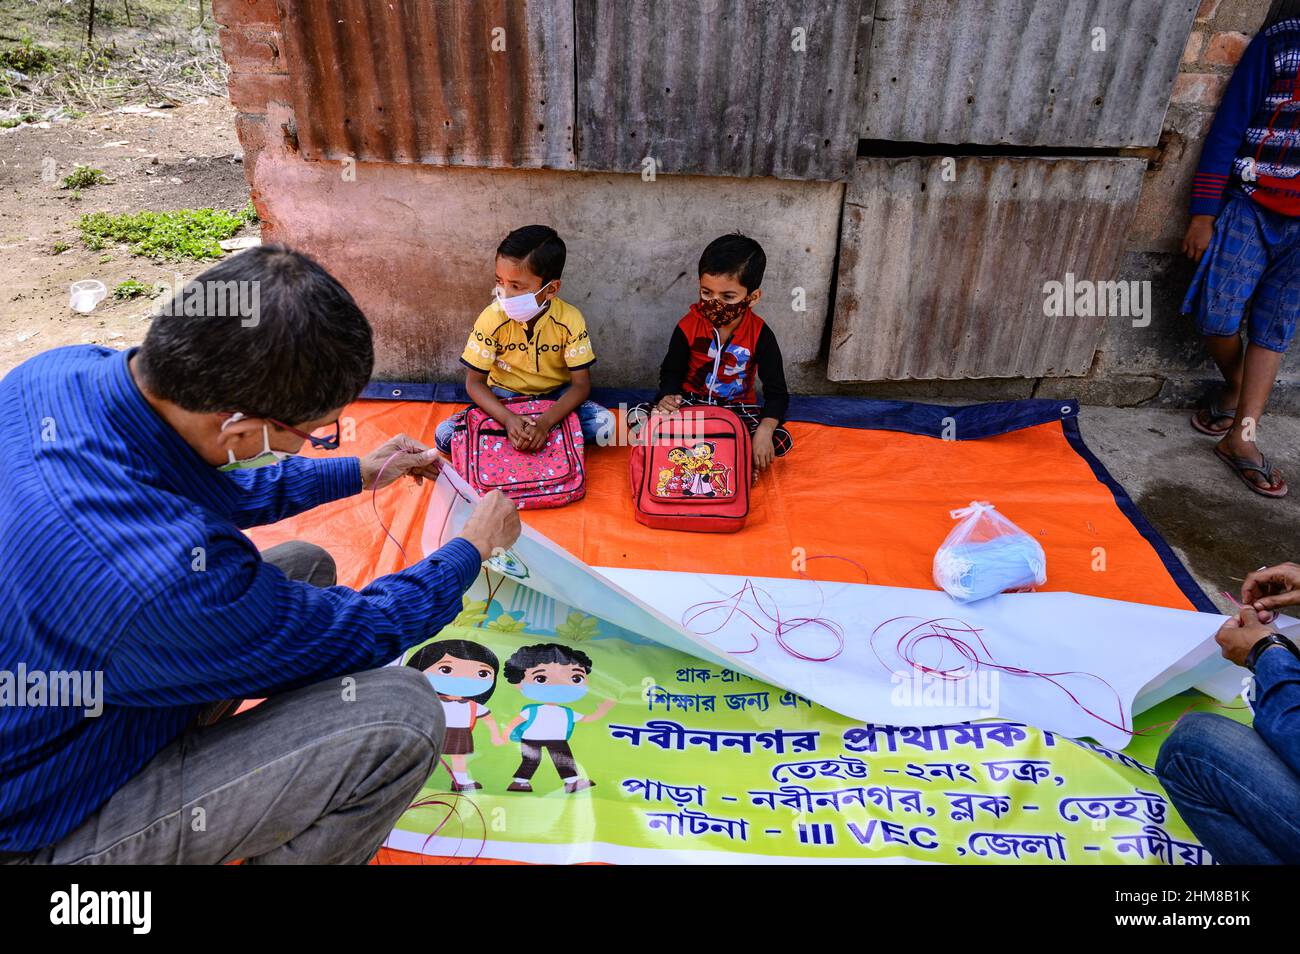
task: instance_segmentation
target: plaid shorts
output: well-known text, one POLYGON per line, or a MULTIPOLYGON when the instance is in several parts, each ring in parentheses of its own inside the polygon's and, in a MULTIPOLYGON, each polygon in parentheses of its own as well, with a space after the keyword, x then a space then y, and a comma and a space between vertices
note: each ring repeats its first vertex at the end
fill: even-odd
POLYGON ((1230 192, 1214 224, 1213 237, 1199 265, 1181 309, 1184 314, 1192 314, 1200 334, 1212 336, 1237 335, 1248 307, 1247 330, 1250 343, 1274 351, 1285 352, 1293 336, 1300 311, 1300 218, 1285 216, 1262 208, 1242 193, 1230 192))

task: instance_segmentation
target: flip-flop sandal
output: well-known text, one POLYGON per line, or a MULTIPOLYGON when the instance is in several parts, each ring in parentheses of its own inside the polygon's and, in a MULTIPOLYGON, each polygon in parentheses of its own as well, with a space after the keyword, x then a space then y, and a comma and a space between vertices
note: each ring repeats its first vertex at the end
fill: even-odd
POLYGON ((1263 476, 1270 486, 1274 483, 1274 467, 1263 455, 1259 464, 1244 458, 1233 457, 1216 447, 1215 455, 1233 469, 1237 475, 1247 487, 1259 495, 1271 498, 1280 498, 1286 496, 1289 488, 1284 480, 1278 488, 1270 489, 1262 488, 1246 475, 1250 472, 1256 472, 1263 476))
POLYGON ((1218 407, 1216 402, 1211 401, 1207 409, 1198 409, 1191 417, 1190 422, 1192 427, 1199 432, 1210 436, 1221 437, 1232 429, 1236 414, 1236 409, 1224 410, 1218 407), (1211 421, 1228 418, 1229 422, 1226 427, 1218 428, 1202 423, 1201 418, 1202 411, 1207 411, 1211 421))

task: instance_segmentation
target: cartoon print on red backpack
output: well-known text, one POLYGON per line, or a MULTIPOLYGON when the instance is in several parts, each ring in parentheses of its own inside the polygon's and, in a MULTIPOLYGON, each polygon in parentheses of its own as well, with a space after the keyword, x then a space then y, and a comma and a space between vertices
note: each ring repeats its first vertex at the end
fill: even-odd
POLYGON ((734 532, 744 526, 749 510, 749 486, 752 474, 752 449, 746 425, 735 412, 717 405, 699 405, 691 408, 691 437, 681 433, 682 421, 679 415, 653 415, 646 424, 644 439, 633 446, 628 465, 636 521, 651 527, 702 532, 734 532))
POLYGON ((691 459, 689 465, 691 478, 684 491, 685 496, 713 497, 721 490, 725 491, 724 469, 720 463, 715 460, 717 446, 714 442, 704 441, 696 444, 691 448, 691 459))
POLYGON ((658 496, 664 497, 685 496, 684 492, 691 475, 688 466, 692 459, 690 453, 683 447, 674 447, 667 454, 667 459, 672 466, 660 469, 656 491, 658 496))

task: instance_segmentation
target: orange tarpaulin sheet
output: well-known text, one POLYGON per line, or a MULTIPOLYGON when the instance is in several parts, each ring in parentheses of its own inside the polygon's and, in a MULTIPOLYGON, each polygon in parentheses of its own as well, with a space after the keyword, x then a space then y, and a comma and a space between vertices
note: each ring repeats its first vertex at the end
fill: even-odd
MULTIPOLYGON (((893 431, 844 428, 795 421, 788 424, 796 446, 787 458, 777 460, 753 490, 749 523, 738 534, 702 534, 650 529, 633 520, 625 447, 593 448, 587 453, 588 487, 584 500, 559 509, 524 512, 525 522, 591 565, 794 578, 797 547, 807 556, 839 556, 860 563, 872 584, 932 588, 932 555, 954 524, 948 512, 973 500, 991 500, 1004 515, 1038 539, 1047 554, 1048 582, 1043 588, 1186 609, 1195 608, 1175 582, 1154 549, 1119 508, 1111 492, 1067 441, 1059 420, 973 441, 949 441, 893 431)), ((405 565, 396 546, 385 537, 367 492, 250 533, 260 547, 299 538, 326 546, 338 562, 340 583, 357 587, 405 565)), ((361 401, 343 415, 355 424, 355 437, 339 453, 367 451, 394 434, 405 433, 432 445, 435 424, 458 408, 451 404, 361 401)), ((418 558, 428 492, 407 479, 379 492, 372 503, 413 561, 418 558)), ((812 560, 805 571, 814 578, 863 583, 862 570, 839 560, 812 560)))
MULTIPOLYGON (((1058 590, 1184 609, 1195 609, 1151 544, 1120 509, 1113 494, 1068 441, 1062 421, 1052 421, 977 440, 951 441, 894 431, 853 429, 794 421, 789 424, 795 449, 761 477, 751 497, 751 513, 746 527, 737 534, 699 534, 650 529, 634 522, 625 447, 593 448, 587 453, 588 489, 584 500, 555 510, 524 512, 526 522, 589 564, 792 578, 798 556, 838 556, 855 562, 809 559, 806 574, 818 579, 864 582, 907 587, 932 588, 931 557, 954 523, 948 511, 977 500, 991 500, 1003 514, 1038 539, 1047 554, 1048 590, 1058 590)), ((308 540, 328 548, 338 562, 339 583, 358 588, 405 565, 397 546, 386 538, 379 520, 388 525, 412 561, 418 558, 429 489, 404 479, 373 496, 368 492, 249 533, 261 548, 290 539, 308 540)), ((356 432, 341 452, 365 453, 399 432, 432 444, 435 425, 459 406, 418 402, 360 401, 344 414, 345 433, 356 432)), ((422 863, 419 855, 384 849, 377 860, 381 864, 422 863)))

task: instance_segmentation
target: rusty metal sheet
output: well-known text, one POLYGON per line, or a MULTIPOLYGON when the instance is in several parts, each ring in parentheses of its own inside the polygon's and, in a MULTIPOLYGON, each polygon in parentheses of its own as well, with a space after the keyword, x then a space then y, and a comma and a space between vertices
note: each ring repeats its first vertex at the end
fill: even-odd
POLYGON ((1104 324, 1129 318, 1048 317, 1046 282, 1112 281, 1139 196, 1145 162, 1135 158, 914 158, 860 159, 847 193, 842 225, 838 285, 829 350, 828 377, 834 381, 852 381, 1082 375, 1090 369, 1104 324))
POLYGON ((1178 67, 1200 0, 948 0, 918 3, 913 0, 877 0, 868 64, 862 138, 932 143, 964 143, 1075 147, 1139 147, 1156 145, 1178 67))
POLYGON ((650 0, 643 2, 576 0, 578 163, 581 169, 643 173, 653 158, 656 174, 703 174, 845 181, 851 174, 861 120, 861 77, 859 60, 870 34, 870 0, 650 0))
POLYGON ((306 159, 346 159, 471 166, 573 168, 573 4, 564 0, 427 0, 381 3, 364 0, 277 0, 293 96, 299 148, 306 159))

